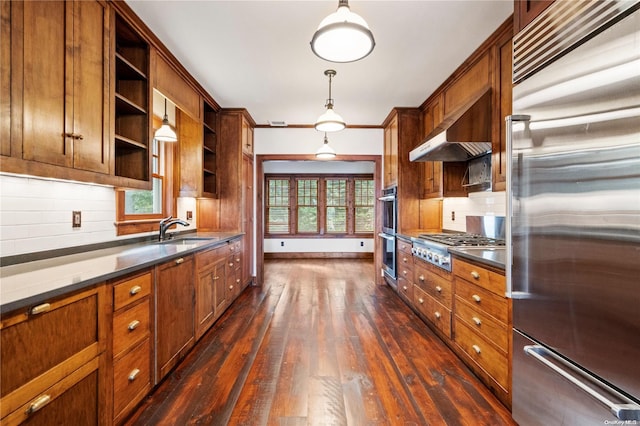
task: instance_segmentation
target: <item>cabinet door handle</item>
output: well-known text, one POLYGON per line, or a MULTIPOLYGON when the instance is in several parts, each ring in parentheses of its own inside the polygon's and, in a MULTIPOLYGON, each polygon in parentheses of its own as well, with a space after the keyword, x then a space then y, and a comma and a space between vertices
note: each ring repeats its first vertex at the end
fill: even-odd
POLYGON ((424 303, 424 299, 423 298, 419 298, 418 300, 420 304, 423 304, 424 303))
POLYGON ((128 380, 130 381, 134 381, 137 377, 139 375, 140 371, 139 369, 135 368, 129 373, 128 380))
POLYGON ((128 324, 128 330, 131 331, 135 330, 140 324, 140 321, 138 320, 134 320, 128 324))
POLYGON ((481 321, 480 319, 476 317, 472 317, 472 319, 477 326, 480 326, 481 325, 481 321))
POLYGON ((424 275, 420 275, 419 278, 420 281, 425 281, 425 279, 424 275))
POLYGON ((479 346, 477 345, 472 345, 473 350, 478 354, 482 353, 481 352, 481 350, 479 346))
POLYGON ((441 293, 442 289, 442 287, 440 286, 436 286, 435 288, 437 292, 441 293))
POLYGON ((183 263, 184 262, 184 258, 179 258, 175 260, 175 264, 178 265, 183 263))
POLYGON ((436 319, 440 319, 441 317, 441 313, 437 311, 434 314, 434 315, 436 319))
POLYGON ((136 295, 138 293, 142 290, 141 286, 135 285, 137 286, 134 286, 130 289, 129 294, 132 296, 136 295))
POLYGON ((48 404, 51 400, 51 396, 46 394, 39 397, 33 402, 30 404, 26 411, 27 416, 28 415, 32 414, 41 409, 48 404))
POLYGON ((479 295, 475 294, 471 296, 473 297, 472 298, 476 303, 480 303, 481 301, 481 299, 479 295))
POLYGON ((478 272, 474 270, 475 271, 471 271, 470 274, 474 279, 478 280, 480 277, 479 273, 478 272))
POLYGON ((50 310, 51 306, 49 303, 45 303, 41 304, 31 308, 29 312, 32 315, 36 315, 44 313, 50 310))
POLYGON ((82 134, 79 134, 68 132, 64 134, 66 135, 64 136, 69 137, 75 140, 83 140, 84 138, 82 134))

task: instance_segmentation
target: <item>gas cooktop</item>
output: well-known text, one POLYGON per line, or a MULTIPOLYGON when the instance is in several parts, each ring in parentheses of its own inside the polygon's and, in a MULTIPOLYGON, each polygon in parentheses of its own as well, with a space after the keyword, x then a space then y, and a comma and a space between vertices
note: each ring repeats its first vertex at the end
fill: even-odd
POLYGON ((448 246, 454 246, 458 247, 463 246, 505 246, 505 240, 475 234, 465 233, 430 233, 428 234, 420 234, 418 238, 422 240, 426 240, 431 241, 448 246))

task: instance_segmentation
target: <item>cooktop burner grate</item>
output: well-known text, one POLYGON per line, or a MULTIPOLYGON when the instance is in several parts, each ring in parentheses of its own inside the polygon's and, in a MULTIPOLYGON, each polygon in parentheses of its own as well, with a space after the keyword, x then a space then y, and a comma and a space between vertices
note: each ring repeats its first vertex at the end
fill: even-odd
POLYGON ((474 234, 462 233, 443 233, 439 234, 421 234, 418 236, 422 239, 436 242, 444 245, 453 246, 505 246, 505 241, 503 240, 474 234))

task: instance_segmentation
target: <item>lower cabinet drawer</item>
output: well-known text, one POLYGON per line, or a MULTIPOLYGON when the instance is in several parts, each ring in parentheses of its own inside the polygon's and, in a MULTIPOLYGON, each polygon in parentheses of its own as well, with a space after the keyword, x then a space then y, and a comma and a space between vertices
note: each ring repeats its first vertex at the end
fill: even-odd
POLYGON ((461 279, 456 279, 455 283, 456 287, 456 297, 465 301, 492 316, 500 322, 507 323, 509 318, 508 314, 509 310, 509 304, 506 296, 500 296, 477 285, 473 284, 461 279))
POLYGON ((151 355, 150 346, 150 340, 147 338, 137 347, 114 363, 114 419, 119 419, 125 415, 147 394, 151 387, 150 360, 151 355))
POLYGON ((510 332, 506 323, 498 321, 484 311, 462 299, 456 296, 456 306, 455 311, 457 316, 475 331, 494 343, 506 354, 508 351, 508 344, 510 332))
POLYGON ((505 389, 508 389, 509 380, 508 373, 508 361, 506 355, 494 347, 487 341, 456 316, 455 321, 455 343, 499 384, 505 389))
POLYGON ((150 302, 148 298, 146 300, 128 309, 115 313, 113 320, 113 356, 116 357, 124 350, 132 345, 148 336, 150 329, 150 302))
POLYGON ((424 317, 447 337, 451 339, 451 310, 438 302, 418 287, 414 285, 414 305, 424 317))
POLYGON ((398 293, 411 303, 413 303, 413 283, 402 277, 399 277, 397 287, 398 293))

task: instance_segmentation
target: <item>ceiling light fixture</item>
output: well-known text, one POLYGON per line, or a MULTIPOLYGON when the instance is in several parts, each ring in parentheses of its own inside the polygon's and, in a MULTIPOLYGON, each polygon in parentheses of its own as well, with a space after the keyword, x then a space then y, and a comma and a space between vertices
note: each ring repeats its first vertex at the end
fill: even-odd
POLYGON ((343 130, 346 126, 346 124, 340 115, 337 114, 333 109, 333 100, 331 97, 331 85, 332 79, 336 74, 336 70, 327 70, 323 73, 329 77, 329 97, 325 103, 326 111, 317 120, 314 127, 317 131, 331 132, 343 130))
POLYGON ((165 111, 161 127, 155 131, 154 138, 157 140, 165 142, 177 142, 177 136, 175 132, 171 127, 169 123, 167 112, 167 100, 165 97, 165 111))
POLYGON ((319 148, 315 155, 317 157, 315 158, 324 159, 330 159, 336 157, 336 153, 328 144, 328 139, 325 131, 324 141, 323 145, 319 148))
POLYGON ((311 41, 311 49, 318 57, 331 62, 345 63, 359 60, 370 54, 375 45, 374 38, 365 20, 360 16, 350 11, 348 0, 340 0, 337 11, 327 16, 320 24, 311 41))

